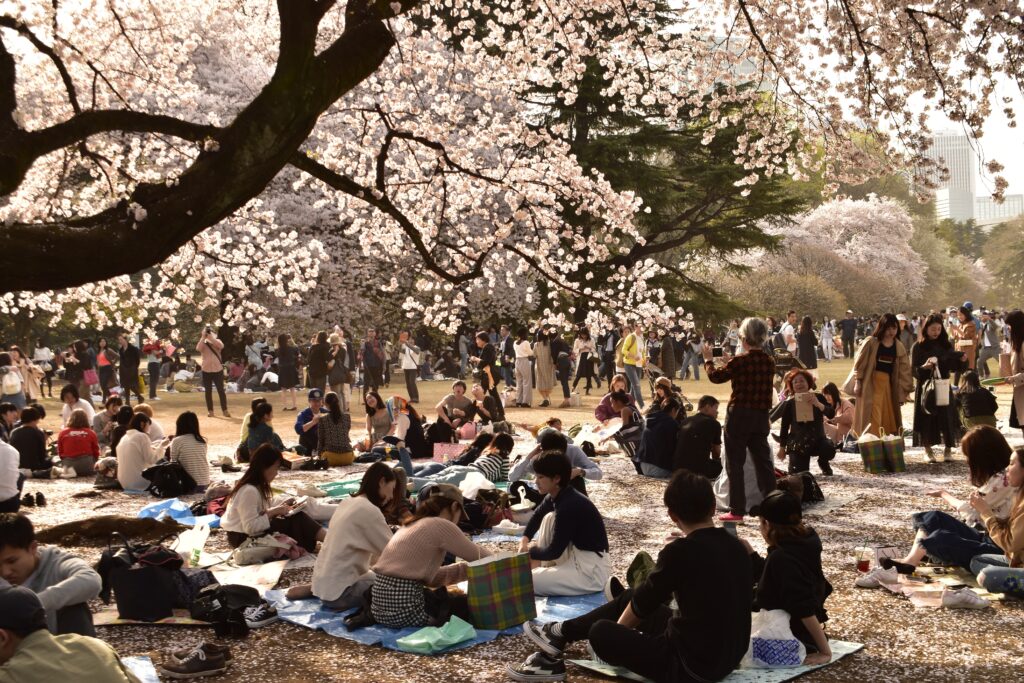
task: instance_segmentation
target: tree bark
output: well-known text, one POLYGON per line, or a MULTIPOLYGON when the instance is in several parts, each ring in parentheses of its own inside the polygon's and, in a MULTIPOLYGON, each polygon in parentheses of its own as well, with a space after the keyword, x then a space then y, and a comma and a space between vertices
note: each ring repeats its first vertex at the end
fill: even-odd
MULTIPOLYGON (((202 152, 174 184, 155 183, 138 185, 129 199, 96 215, 64 221, 10 224, 0 228, 0 252, 11 257, 0 271, 0 292, 23 290, 38 291, 76 286, 142 270, 169 258, 184 242, 227 217, 262 191, 305 141, 321 115, 329 106, 378 69, 395 41, 376 8, 350 2, 345 32, 318 56, 315 51, 318 24, 324 5, 306 0, 278 0, 282 22, 280 58, 274 76, 259 95, 227 127, 218 130, 165 117, 150 117, 129 112, 87 112, 43 131, 5 131, 4 161, 30 159, 26 171, 42 149, 56 149, 99 132, 124 130, 164 132, 199 141, 209 132, 210 148, 202 152), (137 221, 133 205, 145 210, 145 218, 137 221)), ((0 45, 0 103, 6 104, 5 92, 13 96, 13 68, 7 69, 6 51, 0 45)), ((7 182, 18 171, 9 169, 0 180, 0 192, 13 191, 7 182)))

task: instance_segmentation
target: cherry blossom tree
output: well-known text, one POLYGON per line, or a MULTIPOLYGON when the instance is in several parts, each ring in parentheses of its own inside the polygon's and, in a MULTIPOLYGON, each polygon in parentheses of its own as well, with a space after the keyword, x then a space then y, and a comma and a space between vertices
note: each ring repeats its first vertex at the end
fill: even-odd
POLYGON ((79 301, 83 316, 97 316, 126 296, 152 314, 174 315, 173 299, 217 305, 227 321, 268 320, 266 301, 290 302, 330 256, 302 227, 355 238, 364 259, 415 264, 395 277, 411 284, 404 306, 430 324, 449 325, 467 290, 496 291, 511 283, 541 312, 557 316, 566 297, 582 296, 604 311, 625 310, 647 317, 674 315, 655 279, 670 266, 651 256, 625 262, 597 281, 587 280, 589 260, 608 262, 646 242, 633 224, 644 198, 614 190, 601 175, 581 170, 562 129, 537 129, 525 93, 556 82, 571 95, 589 59, 602 60, 606 90, 633 104, 660 108, 669 127, 683 114, 713 121, 704 134, 708 144, 726 127, 743 127, 734 150, 744 189, 778 173, 802 180, 822 168, 829 182, 876 173, 878 156, 863 151, 864 132, 895 161, 920 162, 928 138, 927 119, 908 114, 912 98, 922 98, 978 136, 992 106, 992 83, 1001 76, 1023 83, 1019 3, 922 3, 723 0, 709 7, 688 0, 675 5, 676 30, 650 30, 655 2, 642 0, 459 3, 452 0, 242 0, 227 4, 188 0, 162 5, 126 0, 0 0, 0 252, 14 256, 0 273, 1 304, 8 312, 79 301), (276 194, 303 196, 297 215, 286 218, 276 194), (584 230, 564 219, 568 211, 599 217, 584 230), (625 29, 606 39, 609 24, 625 29))

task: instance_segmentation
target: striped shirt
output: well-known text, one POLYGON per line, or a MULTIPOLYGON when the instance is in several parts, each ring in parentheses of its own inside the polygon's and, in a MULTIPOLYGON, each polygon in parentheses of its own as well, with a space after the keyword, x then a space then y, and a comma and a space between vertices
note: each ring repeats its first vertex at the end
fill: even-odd
POLYGON ((479 471, 491 482, 508 481, 509 465, 508 453, 503 451, 489 451, 474 462, 469 466, 479 471))
POLYGON ((190 434, 174 437, 170 445, 170 458, 172 462, 179 462, 186 471, 194 480, 198 486, 207 486, 210 482, 210 469, 207 460, 207 444, 200 441, 190 434))

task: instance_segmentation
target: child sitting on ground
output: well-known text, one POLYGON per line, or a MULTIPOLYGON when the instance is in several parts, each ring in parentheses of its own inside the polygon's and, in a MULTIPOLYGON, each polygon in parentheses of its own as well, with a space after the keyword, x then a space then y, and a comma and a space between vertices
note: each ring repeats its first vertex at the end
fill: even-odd
POLYGON ((1024 448, 1018 447, 1014 452, 1007 474, 1010 486, 1016 488, 1017 492, 1013 499, 1013 505, 1007 517, 1000 516, 979 491, 971 495, 970 504, 978 513, 984 522, 989 535, 1003 552, 1003 554, 980 554, 971 560, 971 571, 977 575, 978 583, 990 593, 1006 593, 1024 599, 1024 448))

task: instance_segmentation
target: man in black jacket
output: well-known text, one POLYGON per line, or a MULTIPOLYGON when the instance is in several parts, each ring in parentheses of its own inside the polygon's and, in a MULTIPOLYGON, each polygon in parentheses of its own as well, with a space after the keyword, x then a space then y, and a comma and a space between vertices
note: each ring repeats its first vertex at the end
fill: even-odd
POLYGON ((130 398, 132 391, 136 395, 138 404, 144 402, 140 389, 139 380, 139 367, 141 360, 140 352, 138 348, 130 343, 126 333, 120 333, 118 337, 120 352, 119 381, 122 388, 125 405, 130 405, 130 398))
POLYGON ((606 380, 610 386, 611 380, 615 373, 615 348, 621 337, 614 323, 611 323, 608 330, 603 334, 598 337, 598 351, 601 359, 600 376, 606 380))

